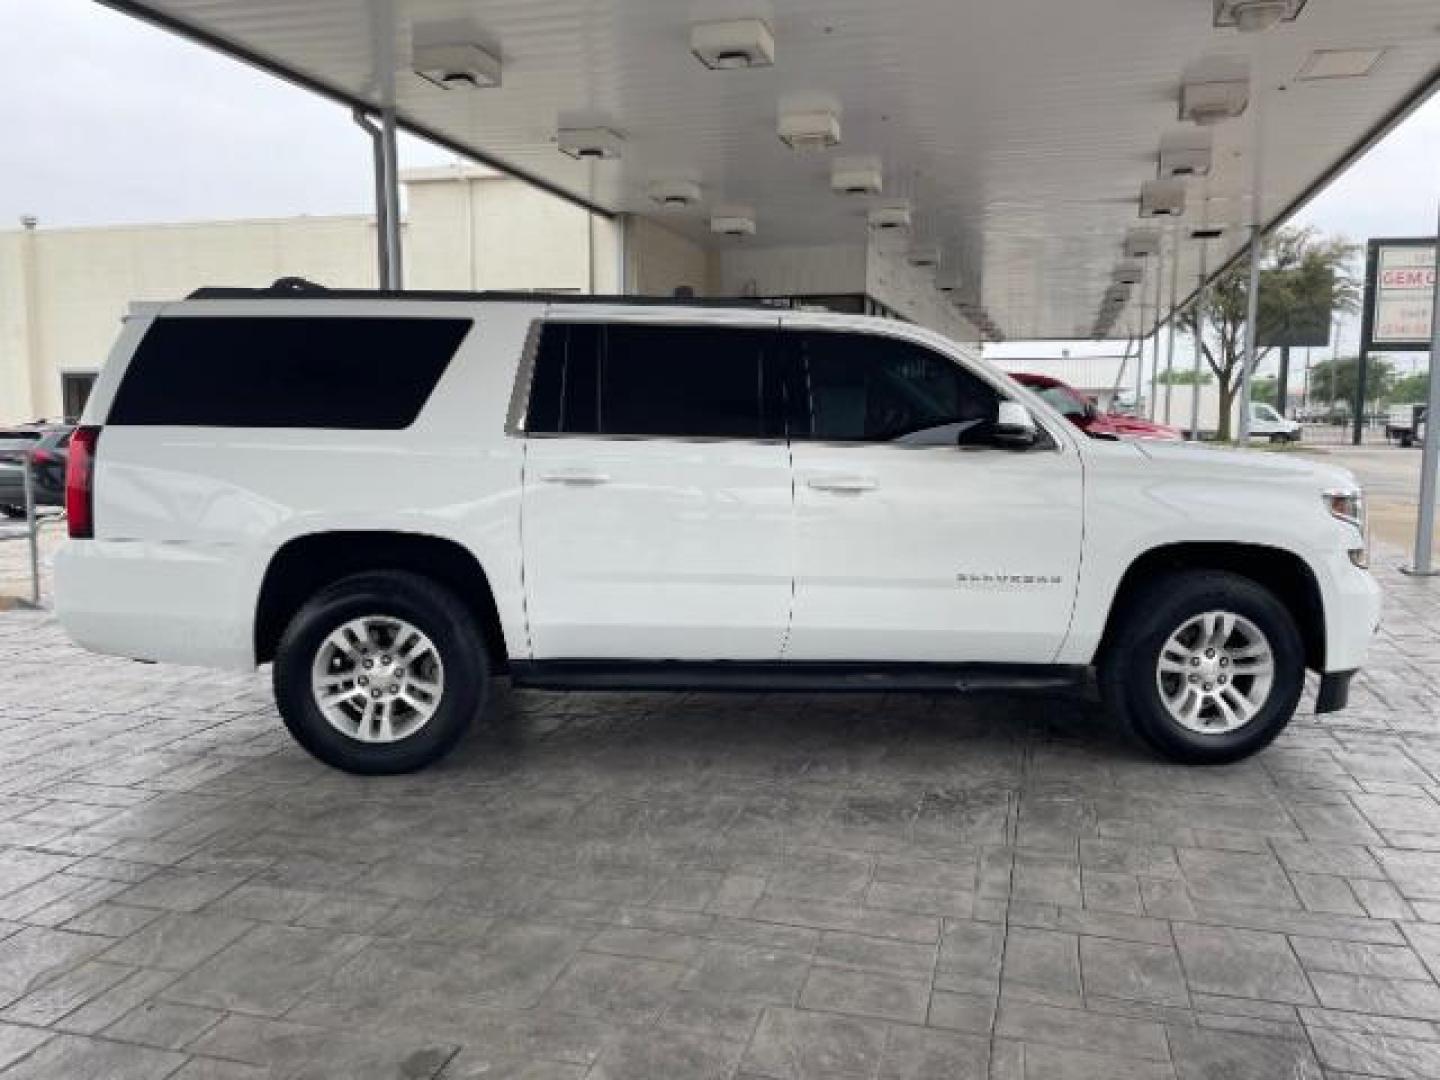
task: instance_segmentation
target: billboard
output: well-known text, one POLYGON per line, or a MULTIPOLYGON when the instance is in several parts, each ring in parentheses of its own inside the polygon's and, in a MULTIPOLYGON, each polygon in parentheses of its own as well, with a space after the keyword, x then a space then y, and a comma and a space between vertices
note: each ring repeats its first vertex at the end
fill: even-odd
POLYGON ((1365 303, 1370 332, 1368 346, 1372 351, 1425 351, 1430 348, 1436 271, 1436 243, 1432 238, 1372 240, 1369 244, 1365 303))

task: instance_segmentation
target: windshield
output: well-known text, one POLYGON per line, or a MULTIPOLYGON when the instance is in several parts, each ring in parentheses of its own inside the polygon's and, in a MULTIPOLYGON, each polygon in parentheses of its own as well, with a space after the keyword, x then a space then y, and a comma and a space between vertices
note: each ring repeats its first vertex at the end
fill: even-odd
POLYGON ((1252 414, 1263 420, 1272 421, 1277 421, 1281 419, 1278 413, 1270 406, 1266 404, 1254 404, 1252 407, 1252 414))
POLYGON ((0 462, 17 463, 23 460, 26 453, 35 446, 40 434, 38 431, 33 433, 27 431, 23 432, 0 432, 0 462))
POLYGON ((1063 386, 1052 386, 1042 388, 1032 387, 1035 393, 1053 408, 1068 418, 1083 418, 1088 415, 1088 407, 1070 391, 1063 386))

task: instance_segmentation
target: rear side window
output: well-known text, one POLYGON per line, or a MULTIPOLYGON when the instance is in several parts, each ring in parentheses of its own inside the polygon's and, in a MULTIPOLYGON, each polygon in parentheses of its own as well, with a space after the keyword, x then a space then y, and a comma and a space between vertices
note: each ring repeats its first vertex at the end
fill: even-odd
POLYGON ((665 437, 760 438, 780 434, 778 379, 775 333, 764 329, 705 326, 662 326, 631 324, 550 323, 544 326, 536 358, 526 428, 532 434, 584 434, 665 437))
POLYGON ((206 317, 157 319, 141 341, 118 390, 106 422, 113 424, 273 428, 402 429, 413 423, 473 323, 468 319, 314 317, 206 317))

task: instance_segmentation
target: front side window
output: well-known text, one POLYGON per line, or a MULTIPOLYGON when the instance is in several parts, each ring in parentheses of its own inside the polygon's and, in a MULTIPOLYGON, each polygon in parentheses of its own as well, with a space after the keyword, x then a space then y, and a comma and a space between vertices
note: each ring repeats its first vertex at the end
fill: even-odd
POLYGON ((702 438, 762 438, 780 433, 774 407, 767 408, 767 354, 772 352, 774 333, 762 329, 703 326, 663 326, 623 323, 549 323, 543 328, 535 360, 526 425, 527 433, 702 438))
POLYGON ((1265 403, 1252 405, 1252 415, 1259 419, 1267 421, 1280 421, 1281 418, 1274 408, 1265 403))
POLYGON ((843 332, 808 331, 787 334, 798 360, 806 407, 795 421, 797 436, 829 441, 886 442, 920 445, 979 445, 988 443, 1001 397, 992 386, 944 356, 915 343, 891 337, 843 332))

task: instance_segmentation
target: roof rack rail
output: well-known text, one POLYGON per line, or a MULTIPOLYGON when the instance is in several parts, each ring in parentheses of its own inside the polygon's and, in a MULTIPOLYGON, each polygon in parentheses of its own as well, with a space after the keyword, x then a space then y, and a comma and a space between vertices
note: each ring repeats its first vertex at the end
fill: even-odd
POLYGON ((701 298, 686 296, 605 295, 547 291, 392 290, 346 288, 332 289, 300 277, 286 276, 265 287, 205 286, 194 290, 185 298, 193 300, 298 299, 374 299, 424 301, 503 302, 549 302, 575 304, 700 307, 774 310, 791 306, 782 300, 738 297, 701 298))

